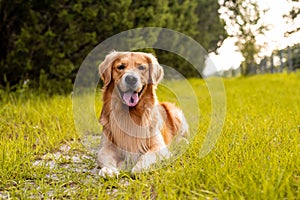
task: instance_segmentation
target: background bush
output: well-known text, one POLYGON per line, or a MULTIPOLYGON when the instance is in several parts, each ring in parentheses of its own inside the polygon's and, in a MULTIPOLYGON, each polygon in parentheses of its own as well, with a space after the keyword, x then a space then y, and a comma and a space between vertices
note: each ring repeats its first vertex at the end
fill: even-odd
MULTIPOLYGON (((87 54, 99 43, 113 35, 126 30, 139 27, 164 27, 176 30, 193 37, 209 51, 214 51, 225 37, 224 23, 220 19, 217 12, 219 5, 217 0, 188 0, 184 1, 178 0, 168 0, 164 1, 156 0, 135 1, 129 0, 119 0, 115 1, 105 0, 100 1, 92 0, 76 0, 72 1, 66 0, 57 1, 49 0, 42 1, 36 0, 23 1, 19 0, 0 0, 0 88, 10 91, 19 89, 24 87, 41 89, 51 93, 60 93, 71 92, 76 73, 87 54)), ((186 76, 196 76, 197 74, 186 61, 166 52, 160 52, 160 58, 162 62, 176 68, 186 76)))

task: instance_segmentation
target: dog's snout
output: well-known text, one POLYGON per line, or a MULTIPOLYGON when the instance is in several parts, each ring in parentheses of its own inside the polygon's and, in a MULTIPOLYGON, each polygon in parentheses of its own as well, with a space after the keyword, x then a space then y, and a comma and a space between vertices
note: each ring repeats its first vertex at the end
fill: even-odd
POLYGON ((131 85, 131 86, 136 84, 138 80, 135 76, 131 75, 127 75, 125 78, 125 82, 129 85, 131 85))

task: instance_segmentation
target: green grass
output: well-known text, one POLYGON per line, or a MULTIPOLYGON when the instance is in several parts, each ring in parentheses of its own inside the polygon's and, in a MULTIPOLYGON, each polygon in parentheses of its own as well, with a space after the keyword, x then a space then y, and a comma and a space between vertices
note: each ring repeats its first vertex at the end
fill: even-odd
MULTIPOLYGON (((211 116, 211 107, 210 96, 203 80, 191 79, 190 83, 196 92, 201 114, 198 133, 187 151, 172 164, 161 169, 131 177, 128 173, 122 173, 120 177, 106 180, 98 176, 94 169, 96 165, 94 152, 84 148, 80 134, 76 133, 72 112, 72 96, 54 96, 22 94, 0 94, 0 199, 56 198, 77 199, 109 199, 113 198, 124 199, 300 199, 300 74, 277 74, 275 75, 263 75, 246 78, 224 79, 227 103, 226 119, 221 134, 214 149, 205 158, 200 158, 199 153, 211 116)), ((177 100, 166 88, 160 87, 158 93, 161 100, 177 100)), ((100 115, 101 103, 96 104, 96 115, 100 115)), ((180 88, 181 82, 172 82, 173 87, 180 88)), ((182 92, 189 95, 189 91, 183 88, 182 92)))

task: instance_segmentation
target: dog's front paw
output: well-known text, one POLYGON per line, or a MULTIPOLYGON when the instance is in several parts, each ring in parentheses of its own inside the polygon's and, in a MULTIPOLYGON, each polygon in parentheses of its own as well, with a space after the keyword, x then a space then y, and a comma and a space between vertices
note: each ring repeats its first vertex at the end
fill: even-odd
POLYGON ((132 174, 143 172, 141 171, 145 170, 143 166, 142 168, 142 166, 138 164, 136 165, 131 169, 131 173, 134 173, 132 174))
POLYGON ((136 164, 132 169, 131 172, 134 173, 138 173, 148 170, 152 164, 154 164, 157 160, 157 156, 153 153, 147 153, 149 154, 145 154, 141 156, 139 160, 136 164))
POLYGON ((100 171, 99 170, 99 175, 105 178, 106 178, 110 177, 108 178, 118 177, 119 173, 119 170, 117 168, 111 167, 113 168, 106 167, 102 167, 100 171))
POLYGON ((139 173, 150 169, 151 165, 155 164, 158 161, 162 161, 162 160, 170 158, 172 155, 166 147, 158 152, 150 152, 145 154, 141 156, 139 160, 136 164, 132 169, 131 172, 134 173, 139 173))

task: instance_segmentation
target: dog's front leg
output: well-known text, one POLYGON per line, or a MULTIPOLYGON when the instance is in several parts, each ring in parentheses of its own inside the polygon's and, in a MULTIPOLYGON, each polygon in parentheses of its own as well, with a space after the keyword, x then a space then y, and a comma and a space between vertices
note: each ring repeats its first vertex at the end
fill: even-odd
POLYGON ((162 160, 165 159, 169 158, 171 155, 167 147, 165 147, 159 151, 155 152, 147 152, 147 153, 142 155, 139 160, 136 164, 132 169, 131 172, 134 173, 138 173, 144 171, 149 170, 151 165, 156 163, 157 162, 162 160))
POLYGON ((117 167, 121 159, 117 152, 117 149, 107 140, 105 136, 103 137, 102 138, 101 145, 100 149, 98 153, 98 164, 101 168, 99 172, 99 175, 105 178, 109 177, 113 177, 118 176, 120 172, 118 168, 117 167))
POLYGON ((116 153, 112 151, 109 146, 105 146, 101 148, 98 154, 98 164, 101 168, 99 172, 99 175, 105 178, 110 177, 118 176, 119 174, 119 170, 117 167, 117 161, 113 154, 116 153))
POLYGON ((168 149, 168 148, 165 144, 161 134, 156 134, 158 135, 154 138, 152 138, 152 144, 150 148, 145 154, 141 155, 141 156, 136 164, 132 169, 131 172, 134 173, 143 172, 141 171, 149 170, 150 166, 158 161, 169 158, 171 155, 171 154, 168 149))

